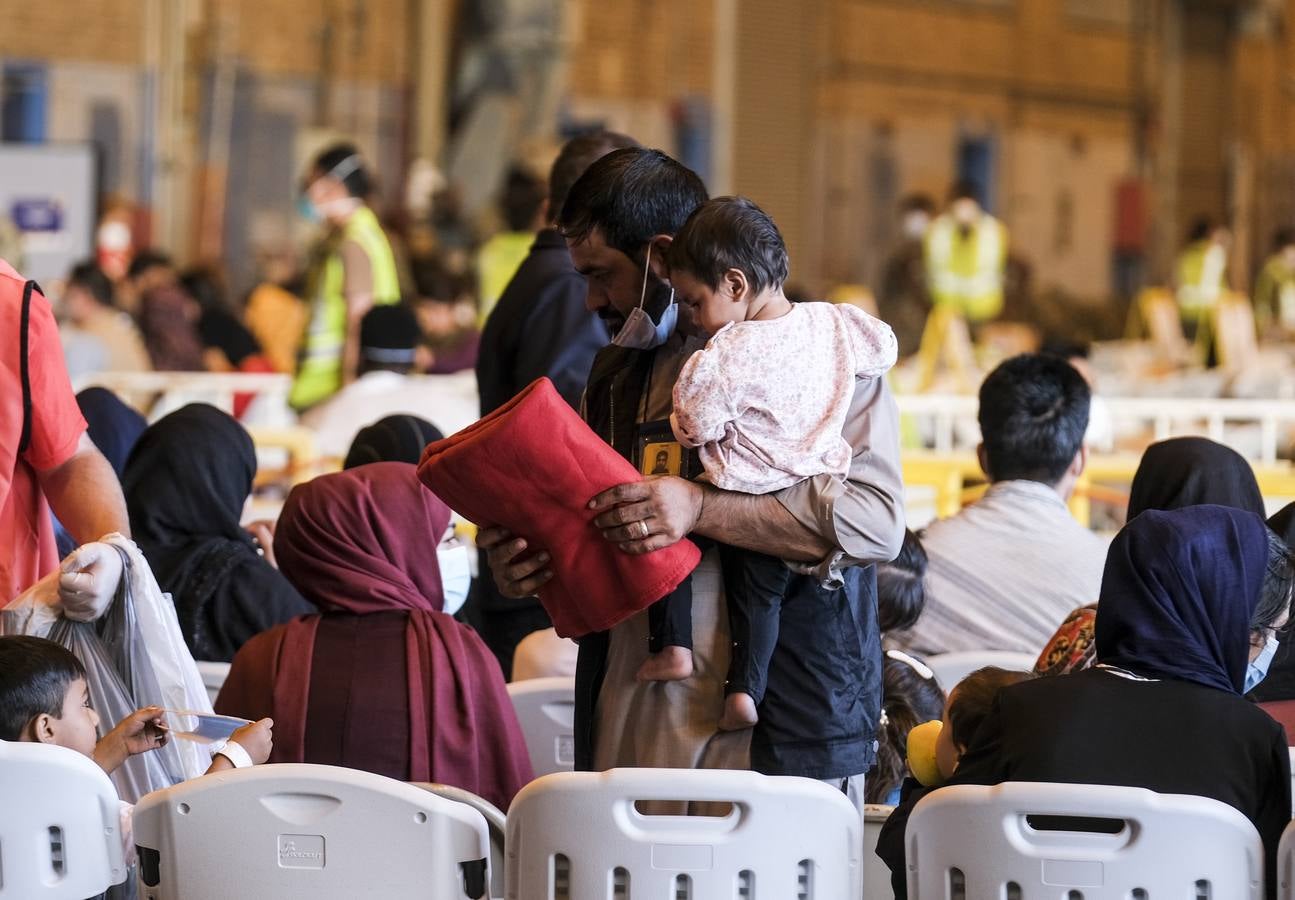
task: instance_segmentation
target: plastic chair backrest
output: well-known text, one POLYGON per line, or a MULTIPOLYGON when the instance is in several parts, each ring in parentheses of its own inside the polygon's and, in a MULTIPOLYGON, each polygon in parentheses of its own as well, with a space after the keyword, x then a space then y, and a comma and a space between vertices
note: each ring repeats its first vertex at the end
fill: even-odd
POLYGON ((219 693, 230 671, 231 663, 208 661, 196 661, 197 668, 212 703, 214 704, 219 693))
POLYGON ((487 896, 489 845, 486 822, 478 811, 410 785, 370 773, 328 766, 286 764, 223 772, 150 794, 135 807, 135 839, 139 852, 139 900, 225 900, 230 897, 333 898, 379 897, 396 899, 436 897, 448 900, 481 900, 487 896))
POLYGON ((504 892, 504 880, 506 817, 498 808, 484 798, 458 787, 437 783, 413 782, 414 786, 443 798, 468 805, 482 814, 487 824, 490 842, 490 873, 491 877, 490 894, 492 898, 502 897, 504 892))
POLYGON ((893 900, 894 896, 891 883, 890 870, 876 854, 876 849, 882 827, 894 811, 894 807, 887 805, 867 804, 864 811, 864 851, 863 874, 863 897, 867 900, 893 900))
POLYGON ((533 781, 517 794, 508 813, 506 900, 605 900, 646 897, 680 900, 844 900, 862 896, 862 817, 841 791, 815 780, 724 770, 616 769, 600 773, 557 773, 533 781), (640 811, 642 801, 699 805, 728 804, 727 815, 652 815, 640 811))
POLYGON ((912 900, 1001 897, 1061 897, 1084 900, 1172 897, 1207 897, 1213 900, 1258 900, 1263 890, 1263 849, 1257 830, 1241 812, 1216 800, 1194 796, 1159 794, 1142 788, 1046 783, 1007 783, 994 786, 953 786, 929 793, 914 808, 905 836, 908 894, 912 900), (1065 817, 1068 821, 1048 821, 1048 817, 1065 817))
POLYGON ((0 897, 4 900, 83 900, 125 880, 128 871, 123 860, 119 800, 108 776, 89 758, 73 750, 48 744, 0 742, 0 897))
MULTIPOLYGON (((1295 821, 1291 821, 1283 832, 1279 846, 1277 868, 1278 888, 1276 894, 1278 900, 1295 900, 1295 821)), ((1295 748, 1292 748, 1292 755, 1295 756, 1295 748)))
POLYGON ((1288 750, 1292 772, 1291 778, 1292 790, 1292 818, 1295 819, 1295 747, 1289 747, 1288 750))
POLYGON ((541 678, 511 683, 506 685, 522 729, 536 777, 558 772, 570 772, 574 764, 574 678, 541 678))
POLYGON ((948 692, 968 675, 982 668, 991 666, 1014 671, 1032 671, 1037 660, 1036 656, 1017 652, 985 650, 948 653, 929 656, 924 661, 934 673, 941 687, 948 692))

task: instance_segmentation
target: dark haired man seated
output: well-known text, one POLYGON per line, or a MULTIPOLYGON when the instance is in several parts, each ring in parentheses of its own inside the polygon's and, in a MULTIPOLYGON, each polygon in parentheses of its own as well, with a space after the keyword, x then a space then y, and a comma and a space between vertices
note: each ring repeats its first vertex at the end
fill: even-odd
POLYGON ((991 485, 983 498, 954 516, 931 524, 920 537, 928 558, 925 609, 913 629, 893 635, 904 648, 926 655, 988 649, 1037 654, 1069 611, 1096 601, 1106 558, 1106 544, 1072 517, 1066 504, 1086 466, 1088 454, 1084 439, 1089 417, 1090 389, 1080 374, 1064 359, 1042 355, 1021 355, 1003 363, 987 377, 980 390, 979 422, 983 434, 978 457, 991 485))

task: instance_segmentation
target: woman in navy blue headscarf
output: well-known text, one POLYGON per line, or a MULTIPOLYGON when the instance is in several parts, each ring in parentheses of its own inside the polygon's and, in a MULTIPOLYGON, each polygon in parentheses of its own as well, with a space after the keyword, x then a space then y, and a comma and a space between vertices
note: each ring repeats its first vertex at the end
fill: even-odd
POLYGON ((1120 785, 1213 798, 1242 811, 1258 829, 1267 853, 1269 896, 1275 895, 1275 862, 1280 835, 1291 817, 1290 766, 1284 730, 1243 695, 1258 677, 1290 615, 1293 569, 1290 552, 1256 513, 1218 506, 1194 506, 1168 512, 1145 511, 1116 536, 1108 555, 1096 620, 1097 666, 1078 673, 1029 681, 1002 690, 959 764, 952 783, 979 784, 1025 781, 1120 785))
MULTIPOLYGON (((101 387, 92 387, 83 390, 76 395, 78 406, 87 423, 89 438, 108 461, 120 480, 131 451, 148 425, 144 417, 117 397, 112 391, 101 387)), ((55 530, 60 559, 65 557, 75 549, 76 543, 56 519, 55 530)))

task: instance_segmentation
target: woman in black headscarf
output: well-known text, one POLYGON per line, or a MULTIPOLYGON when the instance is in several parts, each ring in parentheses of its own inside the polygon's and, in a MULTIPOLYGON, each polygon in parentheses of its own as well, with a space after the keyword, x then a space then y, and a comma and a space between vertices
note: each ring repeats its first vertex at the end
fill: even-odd
POLYGON ((1142 512, 1151 509, 1168 511, 1196 505, 1218 505, 1248 511, 1260 516, 1265 514, 1264 502, 1250 463, 1233 449, 1203 437, 1178 437, 1155 443, 1145 451, 1131 484, 1127 519, 1131 520, 1142 512))
POLYGON ((343 465, 345 470, 376 462, 404 462, 417 465, 421 460, 423 451, 428 444, 441 440, 444 436, 433 424, 417 416, 409 414, 399 414, 386 417, 360 430, 352 442, 343 465))
POLYGON ((191 404, 166 416, 147 429, 132 452, 122 480, 134 538, 152 567, 161 589, 171 594, 186 641, 197 660, 228 661, 250 637, 296 616, 317 612, 265 558, 251 535, 240 526, 241 514, 252 487, 256 469, 254 446, 247 432, 230 416, 207 404, 191 404))
MULTIPOLYGON (((1170 511, 1198 505, 1218 505, 1264 516, 1264 502, 1250 463, 1233 449, 1203 437, 1178 437, 1152 444, 1144 453, 1131 484, 1127 520, 1131 521, 1147 510, 1170 511)), ((1096 606, 1088 606, 1073 611, 1045 647, 1034 667, 1037 675, 1066 674, 1088 668, 1094 663, 1096 650, 1094 641, 1096 606)), ((1285 684, 1284 676, 1274 681, 1285 684)))
MULTIPOLYGON (((1238 809, 1254 824, 1263 841, 1267 859, 1267 897, 1276 896, 1276 850, 1291 813, 1290 763, 1281 727, 1241 695, 1263 676, 1262 658, 1289 621, 1295 560, 1257 514, 1219 506, 1197 505, 1170 512, 1148 511, 1132 520, 1112 542, 1103 577, 1096 634, 1097 666, 1071 676, 1037 679, 1002 689, 958 764, 950 783, 991 785, 1011 781, 1117 785, 1213 798, 1238 809)), ((893 851, 886 855, 893 872, 904 860, 893 851)))

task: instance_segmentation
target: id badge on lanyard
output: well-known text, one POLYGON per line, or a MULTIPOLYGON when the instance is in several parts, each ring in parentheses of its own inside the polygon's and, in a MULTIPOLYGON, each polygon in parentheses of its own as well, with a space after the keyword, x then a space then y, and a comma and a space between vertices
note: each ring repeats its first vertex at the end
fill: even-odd
POLYGON ((635 462, 641 474, 645 476, 671 475, 692 480, 704 472, 695 450, 684 449, 676 440, 668 419, 642 423, 637 428, 635 451, 635 462))

